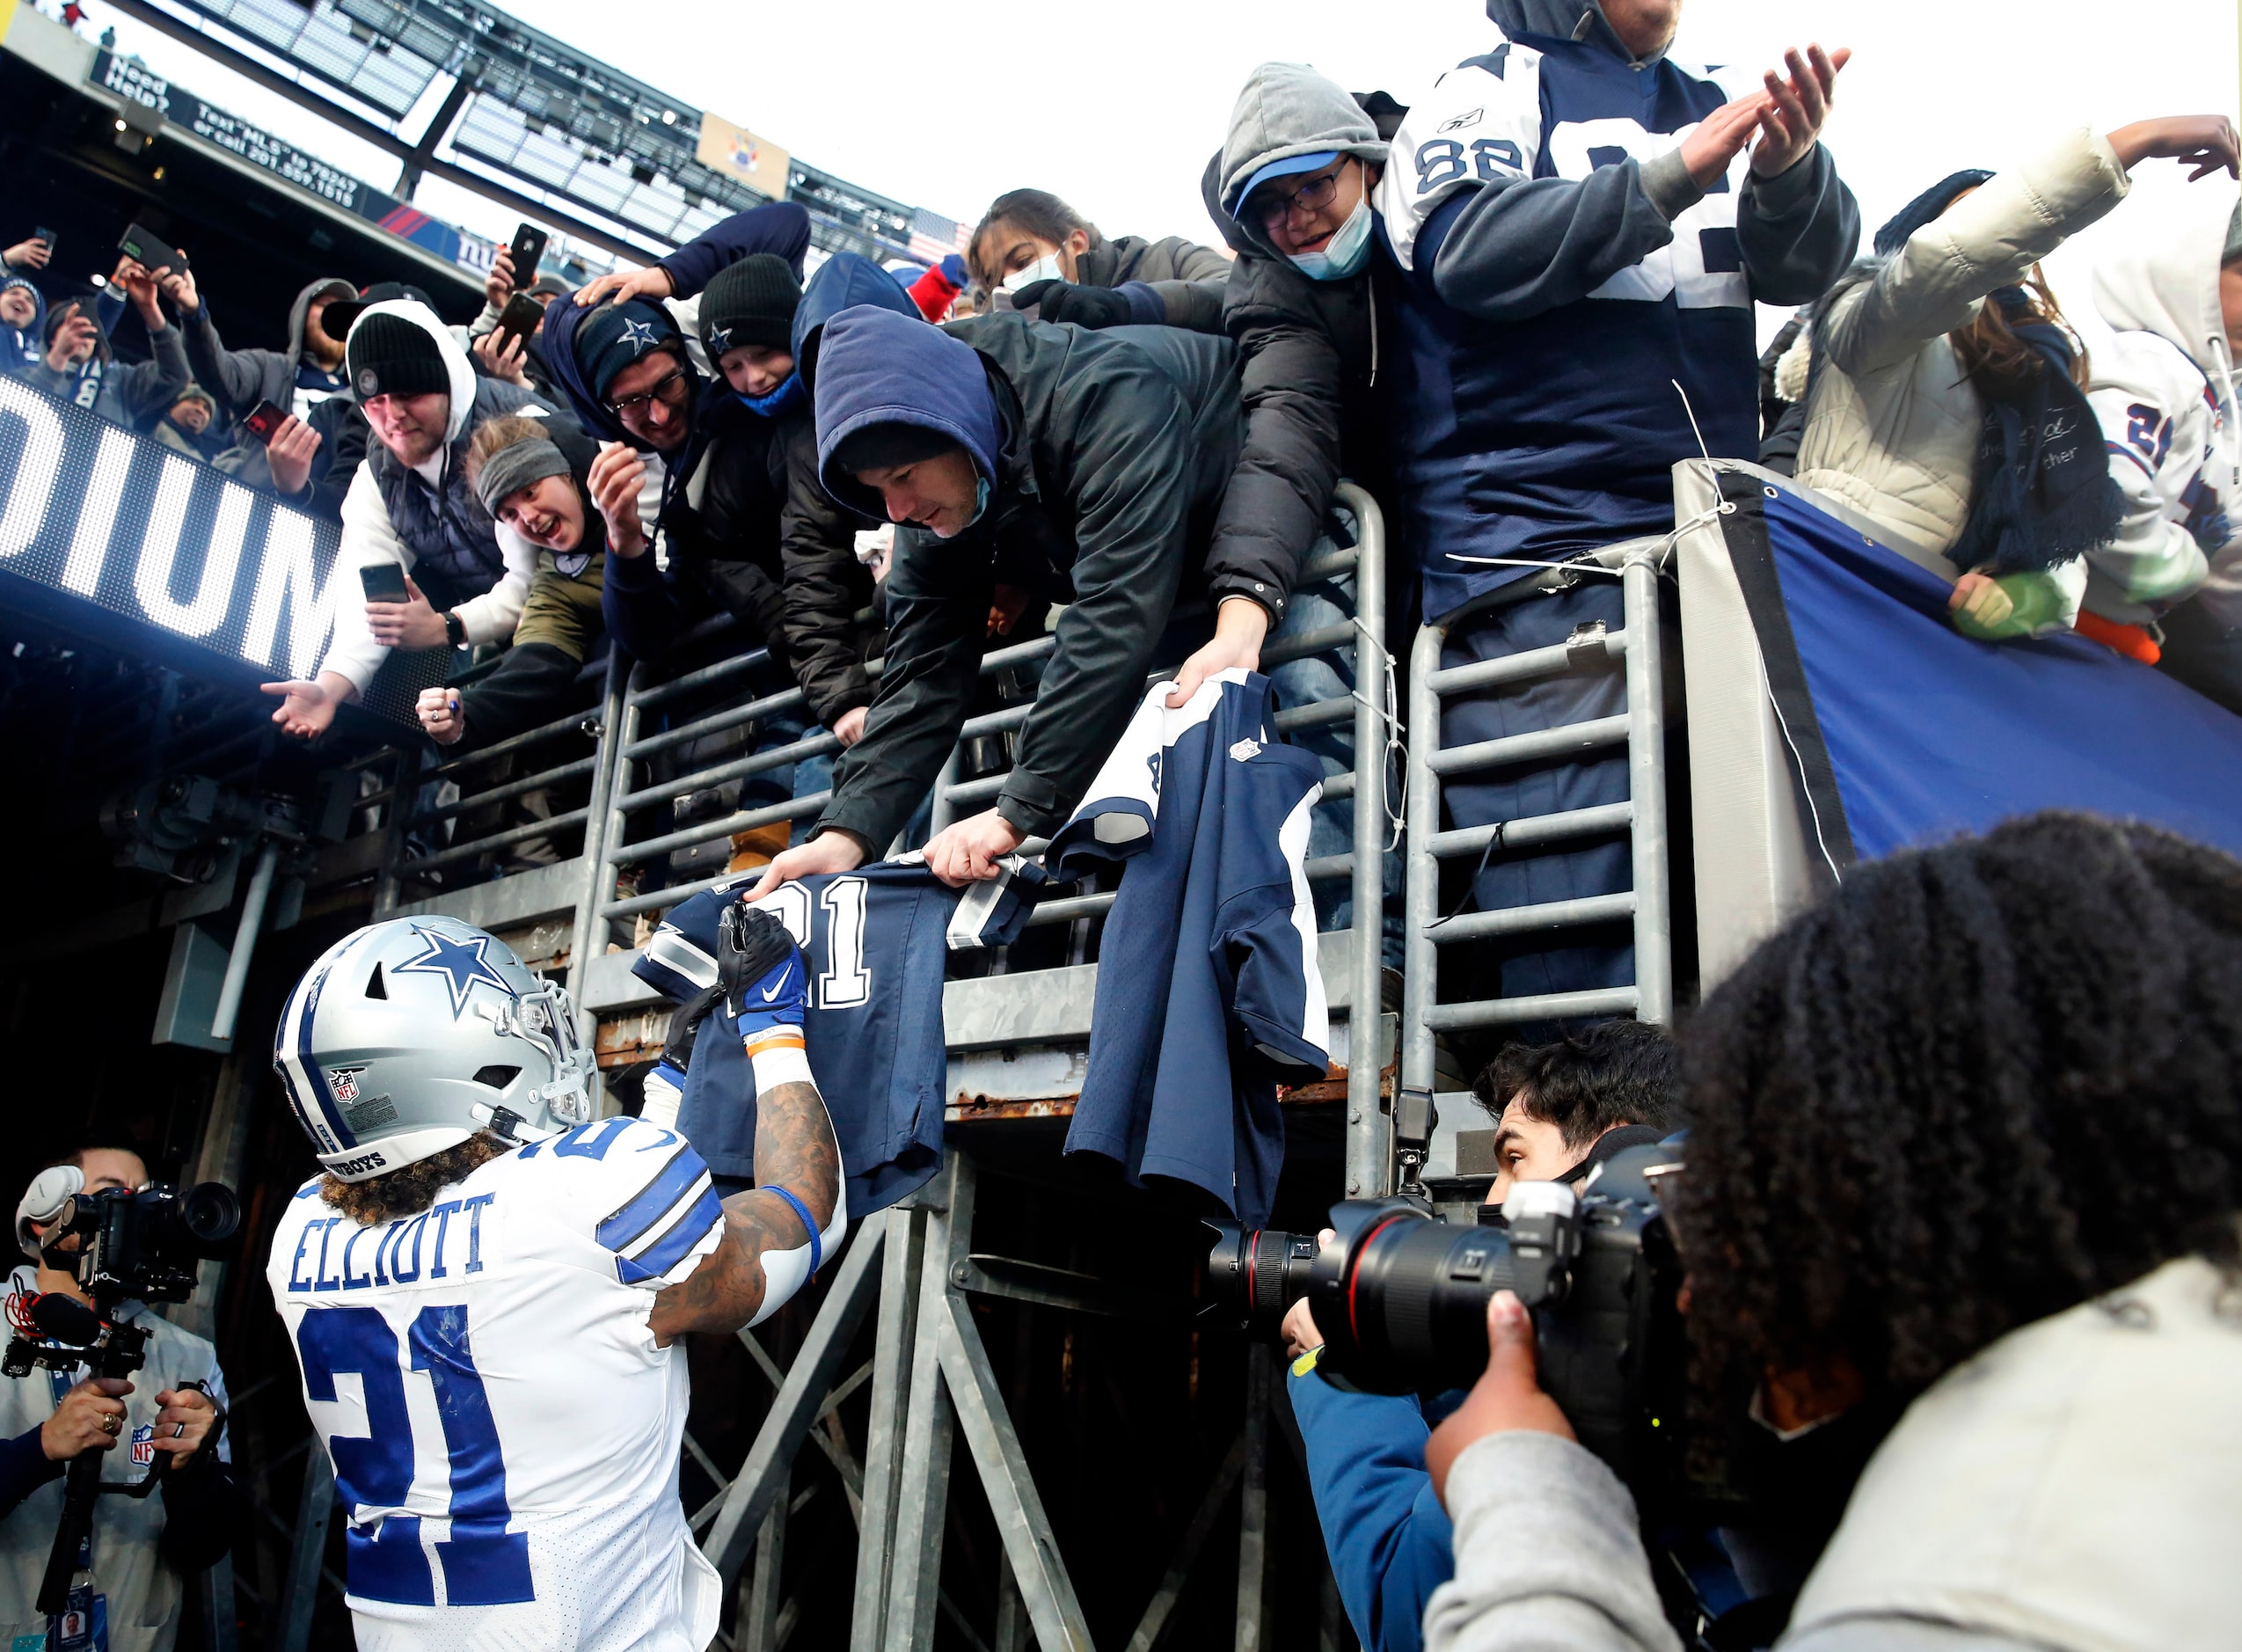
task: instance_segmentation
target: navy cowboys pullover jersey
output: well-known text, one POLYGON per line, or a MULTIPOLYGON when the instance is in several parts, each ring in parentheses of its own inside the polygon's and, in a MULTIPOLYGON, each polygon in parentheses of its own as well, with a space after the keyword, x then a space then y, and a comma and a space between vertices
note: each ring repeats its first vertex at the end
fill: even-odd
MULTIPOLYGON (((781 885, 759 904, 775 911, 803 949, 813 983, 805 1034, 810 1064, 836 1135, 851 1217, 883 1209, 930 1179, 940 1164, 946 1067, 942 1014, 946 953, 1005 944, 1017 938, 1043 883, 1040 869, 1014 859, 998 879, 955 889, 941 882, 915 857, 781 885)), ((755 1083, 734 1020, 719 1003, 695 1041, 678 1115, 677 1127, 717 1174, 754 1181, 755 1083)), ((684 1000, 715 984, 718 917, 758 870, 694 896, 670 911, 632 969, 640 979, 671 998, 684 1000)))
POLYGON ((1315 911, 1304 867, 1311 808, 1322 794, 1321 764, 1304 750, 1277 743, 1268 680, 1236 668, 1208 680, 1179 710, 1166 709, 1167 683, 1148 694, 1083 803, 1055 838, 1045 859, 1061 879, 1124 861, 1127 867, 1103 933, 1085 1079, 1066 1143, 1067 1152, 1093 1151, 1120 1161, 1134 1182, 1156 1175, 1200 1187, 1249 1225, 1266 1221, 1282 1164, 1284 1136, 1275 1093, 1276 1078, 1318 1079, 1327 1072, 1327 1007, 1318 966, 1315 911))
POLYGON ((1386 246, 1402 272, 1393 311, 1400 347, 1384 376, 1403 534, 1422 570, 1424 613, 1436 618, 1531 569, 1453 559, 1457 556, 1549 561, 1673 528, 1671 465, 1700 454, 1698 428, 1713 457, 1756 457, 1758 432, 1754 303, 1811 303, 1844 270, 1859 243, 1859 214, 1823 147, 1772 179, 1754 177, 1748 153, 1700 192, 1675 151, 1731 94, 1663 57, 1635 64, 1588 5, 1496 0, 1488 11, 1501 29, 1489 50, 1452 69, 1413 105, 1396 136, 1376 197, 1386 246), (1581 22, 1569 39, 1535 31, 1562 15, 1581 22))

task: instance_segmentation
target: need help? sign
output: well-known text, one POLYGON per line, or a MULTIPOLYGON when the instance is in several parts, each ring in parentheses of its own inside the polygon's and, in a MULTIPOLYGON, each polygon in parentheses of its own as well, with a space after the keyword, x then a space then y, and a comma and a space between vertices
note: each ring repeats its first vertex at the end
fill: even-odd
POLYGON ((210 468, 15 381, 0 378, 0 578, 10 574, 168 633, 213 654, 214 676, 307 677, 318 668, 331 631, 340 537, 336 528, 234 482, 210 468))

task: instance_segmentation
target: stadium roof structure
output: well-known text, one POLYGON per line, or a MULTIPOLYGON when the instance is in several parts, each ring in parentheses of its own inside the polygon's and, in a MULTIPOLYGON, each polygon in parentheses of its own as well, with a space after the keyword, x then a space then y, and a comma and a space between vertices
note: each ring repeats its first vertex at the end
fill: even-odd
POLYGON ((785 156, 785 184, 763 189, 703 159, 704 112, 489 5, 439 0, 113 0, 120 11, 188 44, 400 158, 398 194, 408 196, 422 173, 439 175, 629 258, 656 257, 730 214, 784 194, 808 208, 817 246, 884 259, 938 257, 957 244, 961 231, 953 221, 885 197, 785 156), (414 134, 403 124, 432 99, 436 106, 414 134))

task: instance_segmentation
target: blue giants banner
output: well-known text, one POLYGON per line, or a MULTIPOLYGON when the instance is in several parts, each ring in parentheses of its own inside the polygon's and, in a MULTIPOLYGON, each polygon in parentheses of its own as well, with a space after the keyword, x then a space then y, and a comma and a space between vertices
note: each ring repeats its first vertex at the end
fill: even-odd
POLYGON ((1961 636, 1946 620, 1948 583, 1795 495, 1741 473, 1720 477, 1720 492, 1735 508, 1721 530, 1756 633, 1774 701, 1811 807, 1803 825, 1834 869, 2044 808, 2070 808, 2148 822, 2242 855, 2242 720, 2163 674, 2070 633, 2036 641, 1985 644, 1961 636))

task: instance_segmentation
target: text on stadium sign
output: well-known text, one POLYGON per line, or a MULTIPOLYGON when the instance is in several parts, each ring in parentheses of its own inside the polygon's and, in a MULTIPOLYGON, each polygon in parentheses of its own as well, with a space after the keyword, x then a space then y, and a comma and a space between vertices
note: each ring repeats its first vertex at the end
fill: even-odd
POLYGON ((0 571, 91 602, 115 614, 153 625, 230 660, 296 678, 317 669, 331 629, 340 535, 334 527, 237 484, 220 472, 12 380, 0 379, 0 571))

